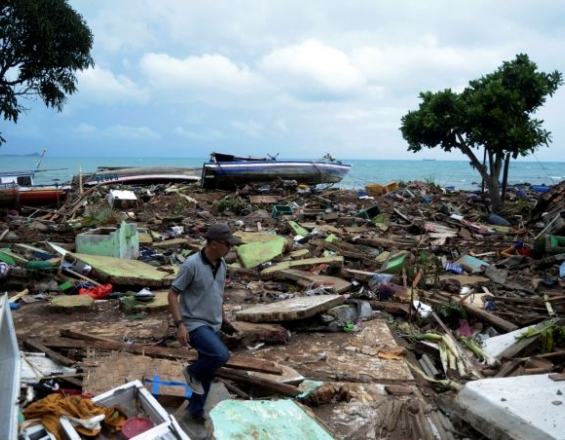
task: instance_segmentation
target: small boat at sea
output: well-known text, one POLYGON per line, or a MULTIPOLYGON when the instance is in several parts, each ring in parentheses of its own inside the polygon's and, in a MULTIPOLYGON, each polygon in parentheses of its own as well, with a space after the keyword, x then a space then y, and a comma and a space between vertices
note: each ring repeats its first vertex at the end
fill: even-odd
POLYGON ((276 157, 261 158, 243 157, 220 153, 212 153, 209 161, 204 164, 202 170, 202 185, 206 188, 231 188, 251 183, 264 183, 279 180, 294 180, 299 183, 312 185, 321 184, 331 184, 340 182, 349 171, 352 166, 338 161, 327 155, 322 159, 317 161, 277 160, 276 157))
POLYGON ((88 186, 111 184, 126 184, 136 185, 166 183, 179 183, 196 182, 200 181, 200 168, 155 167, 98 167, 96 173, 82 175, 83 185, 88 186))

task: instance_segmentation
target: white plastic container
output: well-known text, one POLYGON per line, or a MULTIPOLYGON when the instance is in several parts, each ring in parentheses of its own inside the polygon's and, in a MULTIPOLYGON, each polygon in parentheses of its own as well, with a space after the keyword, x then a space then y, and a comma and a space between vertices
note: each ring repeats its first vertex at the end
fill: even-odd
MULTIPOLYGON (((174 417, 165 410, 142 384, 140 380, 135 380, 94 397, 93 402, 99 405, 108 407, 117 406, 124 410, 129 417, 135 416, 141 408, 148 418, 153 422, 155 426, 149 430, 132 438, 131 440, 190 440, 190 438, 182 429, 174 417)), ((68 440, 81 440, 81 438, 67 418, 61 417, 61 425, 68 440)), ((96 439, 105 439, 104 435, 99 435, 96 439)))

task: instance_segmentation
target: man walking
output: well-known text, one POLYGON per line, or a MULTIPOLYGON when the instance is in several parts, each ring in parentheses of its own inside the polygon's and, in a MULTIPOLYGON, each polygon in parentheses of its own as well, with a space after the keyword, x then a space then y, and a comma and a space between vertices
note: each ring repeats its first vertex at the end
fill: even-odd
POLYGON ((223 302, 226 264, 223 258, 228 253, 232 246, 240 243, 239 239, 231 234, 228 224, 213 224, 206 233, 206 245, 201 251, 190 256, 182 265, 168 295, 169 308, 173 316, 177 331, 177 337, 181 345, 185 346, 189 344, 198 351, 198 360, 182 370, 193 393, 188 407, 189 414, 196 420, 204 422, 204 406, 215 372, 228 361, 230 353, 219 337, 220 329, 233 334, 234 328, 223 316, 223 302))

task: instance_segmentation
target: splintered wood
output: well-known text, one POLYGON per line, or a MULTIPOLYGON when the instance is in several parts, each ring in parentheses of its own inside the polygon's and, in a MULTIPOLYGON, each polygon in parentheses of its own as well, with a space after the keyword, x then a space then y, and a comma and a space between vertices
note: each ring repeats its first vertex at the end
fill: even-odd
POLYGON ((294 340, 291 346, 287 346, 264 350, 259 354, 271 360, 283 362, 295 368, 305 376, 322 380, 329 380, 355 382, 369 382, 396 383, 415 380, 412 375, 403 358, 403 348, 398 346, 391 333, 385 321, 379 320, 364 322, 362 331, 358 333, 335 333, 330 336, 316 333, 309 334, 302 338, 294 340))
POLYGON ((96 395, 133 380, 141 380, 158 375, 161 381, 167 381, 184 382, 182 371, 184 362, 149 357, 121 352, 114 352, 108 355, 92 355, 87 357, 85 363, 86 374, 83 380, 83 391, 96 395))

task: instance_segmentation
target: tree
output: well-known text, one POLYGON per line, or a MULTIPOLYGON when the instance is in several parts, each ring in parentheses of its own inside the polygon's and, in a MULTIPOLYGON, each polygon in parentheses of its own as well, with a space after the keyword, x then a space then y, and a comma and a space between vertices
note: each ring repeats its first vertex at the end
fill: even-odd
POLYGON ((401 130, 403 137, 408 143, 408 151, 419 152, 425 147, 432 148, 439 147, 448 152, 458 149, 470 158, 471 164, 481 175, 486 185, 491 201, 491 208, 496 211, 502 207, 499 179, 502 166, 505 159, 528 155, 544 144, 548 146, 551 141, 551 133, 542 127, 543 120, 533 118, 532 114, 544 104, 548 95, 552 96, 563 81, 561 72, 556 71, 549 73, 539 72, 536 65, 524 54, 518 54, 514 60, 505 62, 494 72, 472 81, 460 94, 448 89, 434 93, 427 91, 420 94, 421 101, 418 110, 409 112, 402 117, 401 130), (481 162, 476 155, 484 147, 488 162, 481 162))
MULTIPOLYGON (((16 123, 21 112, 25 110, 21 103, 22 98, 40 97, 47 106, 61 111, 67 95, 73 94, 77 89, 76 71, 85 69, 94 65, 90 54, 93 38, 90 30, 81 16, 69 6, 66 0, 0 0, 0 115, 6 120, 10 120, 16 123)), ((0 145, 5 141, 0 132, 0 145)))

